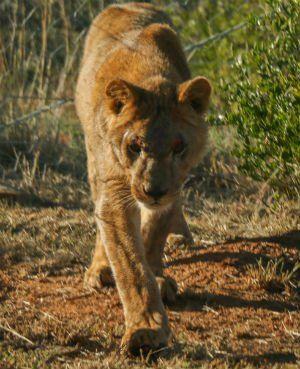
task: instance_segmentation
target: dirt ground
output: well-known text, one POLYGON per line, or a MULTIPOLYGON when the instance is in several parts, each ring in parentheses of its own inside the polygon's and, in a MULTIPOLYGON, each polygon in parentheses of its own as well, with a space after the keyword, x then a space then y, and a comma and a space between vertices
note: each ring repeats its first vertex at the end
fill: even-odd
POLYGON ((93 245, 94 234, 92 217, 89 211, 82 210, 15 208, 7 207, 5 217, 1 218, 2 240, 2 251, 0 258, 0 368, 108 368, 153 366, 163 368, 234 368, 271 367, 298 368, 300 364, 300 303, 297 270, 289 279, 283 269, 290 271, 299 261, 300 232, 296 230, 272 237, 245 237, 217 242, 197 238, 194 246, 180 245, 166 248, 165 262, 167 274, 175 278, 179 286, 177 302, 167 308, 173 335, 170 349, 163 351, 157 361, 151 361, 151 357, 133 359, 120 356, 119 345, 124 329, 122 307, 115 288, 105 288, 100 292, 83 290, 83 274, 88 262, 93 245), (88 240, 90 246, 83 259, 76 247, 88 240), (274 274, 271 267, 274 260, 283 260, 281 269, 274 274), (14 242, 14 248, 3 247, 14 242))

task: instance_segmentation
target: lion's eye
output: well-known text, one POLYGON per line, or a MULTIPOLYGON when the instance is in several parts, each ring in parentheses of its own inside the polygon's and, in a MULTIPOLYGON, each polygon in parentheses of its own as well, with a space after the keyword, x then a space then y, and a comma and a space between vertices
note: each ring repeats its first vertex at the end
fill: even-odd
POLYGON ((134 138, 130 143, 128 147, 129 147, 129 149, 132 153, 139 154, 141 151, 141 142, 138 138, 134 138))
POLYGON ((177 138, 173 143, 172 146, 172 150, 173 154, 178 155, 182 154, 185 150, 186 149, 186 145, 182 139, 181 138, 177 138))

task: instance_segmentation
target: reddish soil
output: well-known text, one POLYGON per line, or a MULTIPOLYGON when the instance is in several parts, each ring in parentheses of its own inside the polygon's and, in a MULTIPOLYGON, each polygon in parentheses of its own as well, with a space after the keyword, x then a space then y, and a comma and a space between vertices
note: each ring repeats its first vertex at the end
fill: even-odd
MULTIPOLYGON (((177 280, 180 290, 177 301, 174 305, 168 307, 168 314, 174 335, 173 344, 173 351, 179 353, 183 345, 192 345, 197 348, 190 354, 191 360, 213 360, 229 358, 248 361, 252 363, 297 362, 300 348, 299 335, 300 327, 299 296, 296 291, 286 290, 273 293, 254 283, 249 276, 248 265, 255 265, 260 258, 264 261, 283 255, 287 259, 294 262, 299 256, 299 232, 282 238, 233 241, 205 247, 203 245, 167 250, 166 261, 166 273, 177 280)), ((0 271, 0 300, 4 309, 3 315, 11 327, 36 343, 41 344, 79 345, 89 352, 96 350, 117 350, 124 329, 122 308, 115 288, 104 288, 101 293, 85 291, 82 286, 83 267, 77 266, 57 275, 43 273, 31 273, 34 269, 32 264, 22 263, 0 271), (24 328, 24 322, 30 323, 28 328, 24 328)))

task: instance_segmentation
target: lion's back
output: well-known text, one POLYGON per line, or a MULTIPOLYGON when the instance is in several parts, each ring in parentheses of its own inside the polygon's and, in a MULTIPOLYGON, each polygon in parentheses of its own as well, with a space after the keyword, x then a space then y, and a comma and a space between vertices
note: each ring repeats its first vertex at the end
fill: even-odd
MULTIPOLYGON (((90 105, 93 100, 93 92, 95 89, 99 90, 97 74, 110 56, 114 53, 118 56, 118 51, 123 55, 125 50, 129 51, 134 48, 135 41, 143 29, 154 23, 160 23, 169 27, 173 27, 171 19, 162 11, 150 4, 142 3, 128 3, 126 4, 118 4, 109 6, 104 10, 95 18, 90 27, 86 38, 81 66, 76 89, 75 102, 78 115, 82 123, 90 121, 93 114, 93 107, 90 105)), ((116 62, 120 70, 123 58, 119 58, 113 55, 113 62, 110 69, 114 69, 116 62)))
POLYGON ((126 4, 117 4, 109 6, 96 17, 92 23, 86 39, 84 54, 84 58, 96 50, 107 53, 113 48, 123 42, 129 41, 130 37, 130 33, 137 33, 142 29, 154 23, 168 24, 169 26, 173 27, 171 19, 162 11, 150 4, 142 3, 128 3, 126 4))

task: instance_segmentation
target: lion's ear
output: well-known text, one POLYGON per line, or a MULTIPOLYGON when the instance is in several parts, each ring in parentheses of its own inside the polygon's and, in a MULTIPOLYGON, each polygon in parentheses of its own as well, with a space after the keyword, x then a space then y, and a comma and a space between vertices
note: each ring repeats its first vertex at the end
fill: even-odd
POLYGON ((199 76, 191 80, 189 80, 181 84, 179 87, 178 99, 180 103, 189 103, 192 108, 199 114, 205 113, 208 107, 211 93, 212 89, 210 82, 204 77, 199 76))
POLYGON ((116 79, 109 82, 106 87, 105 91, 106 95, 109 99, 111 108, 115 114, 119 114, 122 110, 124 106, 130 102, 134 102, 138 98, 139 88, 131 83, 121 79, 116 79))

